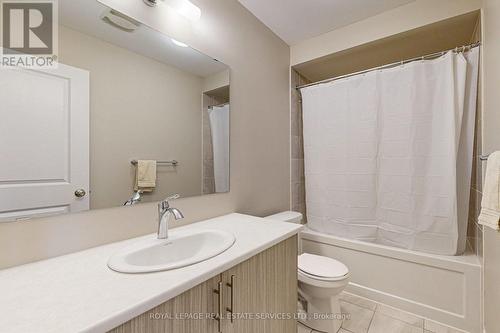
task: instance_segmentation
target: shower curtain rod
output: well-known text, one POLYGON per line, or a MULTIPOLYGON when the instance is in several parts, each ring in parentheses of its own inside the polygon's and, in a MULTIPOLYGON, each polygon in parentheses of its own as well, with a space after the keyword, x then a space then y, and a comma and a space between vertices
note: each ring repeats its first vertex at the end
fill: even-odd
POLYGON ((448 50, 438 52, 397 62, 376 67, 356 72, 335 77, 312 83, 299 86, 295 88, 299 90, 308 87, 331 82, 341 79, 357 75, 366 73, 377 70, 395 67, 397 66, 406 64, 414 61, 430 59, 437 58, 445 54, 450 51, 457 53, 464 52, 472 49, 481 45, 481 41, 467 45, 448 50))

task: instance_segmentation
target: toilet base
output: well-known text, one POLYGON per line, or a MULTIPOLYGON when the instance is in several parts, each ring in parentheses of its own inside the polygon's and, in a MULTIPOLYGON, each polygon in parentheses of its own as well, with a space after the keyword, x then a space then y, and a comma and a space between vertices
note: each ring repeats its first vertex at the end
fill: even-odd
POLYGON ((299 319, 299 322, 313 329, 313 330, 328 333, 336 333, 340 330, 342 322, 342 316, 338 297, 337 295, 330 298, 320 298, 310 297, 307 303, 307 319, 299 319))

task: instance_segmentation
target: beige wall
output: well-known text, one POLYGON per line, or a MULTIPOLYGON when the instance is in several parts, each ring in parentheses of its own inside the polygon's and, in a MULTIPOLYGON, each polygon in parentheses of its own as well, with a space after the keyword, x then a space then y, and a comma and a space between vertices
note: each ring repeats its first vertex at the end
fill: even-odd
MULTIPOLYGON (((142 1, 130 0, 105 0, 125 13, 149 24, 178 40, 182 41, 230 66, 231 70, 231 193, 219 194, 178 200, 174 205, 183 211, 186 217, 183 224, 236 211, 261 216, 289 209, 290 163, 289 138, 290 134, 289 47, 244 8, 235 0, 191 0, 203 11, 201 20, 191 25, 178 16, 148 8, 142 1)), ((147 233, 154 232, 156 224, 156 204, 144 204, 133 207, 98 210, 79 214, 22 222, 0 224, 0 267, 5 267, 62 254, 147 233)))
POLYGON ((384 38, 452 17, 480 9, 482 5, 482 0, 418 0, 408 4, 380 14, 367 19, 298 43, 291 46, 291 62, 292 66, 299 64, 376 40, 384 38))
POLYGON ((471 44, 471 36, 479 21, 480 11, 476 10, 472 12, 437 22, 381 39, 370 42, 298 65, 293 67, 310 81, 317 81, 360 71, 400 61, 404 59, 410 59, 454 48, 458 46, 471 44))
POLYGON ((226 70, 209 76, 204 78, 203 83, 203 92, 206 92, 214 90, 223 87, 228 86, 230 82, 230 74, 229 70, 226 70))
POLYGON ((157 187, 153 192, 144 195, 143 201, 147 202, 160 200, 172 193, 178 193, 184 196, 200 195, 201 191, 201 132, 202 116, 200 101, 202 93, 203 79, 165 64, 68 28, 60 27, 59 56, 62 63, 90 71, 90 169, 91 209, 115 207, 121 205, 132 195, 136 168, 129 163, 132 159, 176 160, 180 162, 179 167, 157 166, 157 187))
MULTIPOLYGON (((484 17, 483 34, 484 46, 483 50, 484 70, 483 89, 484 93, 483 120, 483 152, 489 153, 500 149, 500 95, 498 90, 500 86, 500 2, 497 0, 485 0, 483 12, 484 17)), ((486 333, 493 333, 500 332, 500 318, 498 314, 500 306, 500 233, 485 227, 483 236, 484 268, 484 295, 485 299, 484 304, 485 327, 486 333)))

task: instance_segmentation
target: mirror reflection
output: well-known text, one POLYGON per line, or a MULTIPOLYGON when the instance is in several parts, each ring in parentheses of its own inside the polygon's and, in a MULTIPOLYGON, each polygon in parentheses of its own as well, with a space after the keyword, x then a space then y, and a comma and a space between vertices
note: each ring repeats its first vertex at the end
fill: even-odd
POLYGON ((0 128, 0 151, 3 166, 0 170, 0 221, 10 221, 56 214, 158 201, 176 192, 183 197, 229 192, 229 141, 230 97, 229 68, 224 64, 95 1, 79 0, 59 0, 58 69, 36 70, 16 68, 2 69, 0 77, 0 98, 2 106, 0 128))

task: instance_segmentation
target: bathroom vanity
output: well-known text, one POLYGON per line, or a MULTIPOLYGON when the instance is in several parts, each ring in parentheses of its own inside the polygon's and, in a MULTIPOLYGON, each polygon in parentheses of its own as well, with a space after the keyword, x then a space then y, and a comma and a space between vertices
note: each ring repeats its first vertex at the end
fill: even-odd
POLYGON ((110 331, 116 333, 139 333, 172 332, 179 333, 256 332, 292 332, 297 328, 293 315, 296 311, 297 268, 296 264, 297 246, 297 236, 293 236, 262 252, 168 301, 156 307, 110 331), (291 317, 264 318, 266 316, 279 316, 291 315, 291 317))
POLYGON ((114 271, 107 266, 109 258, 134 244, 155 236, 149 235, 0 271, 0 310, 3 314, 0 318, 0 329, 7 326, 10 332, 128 332, 191 332, 293 332, 296 326, 295 318, 297 294, 297 235, 302 227, 296 224, 280 222, 239 214, 231 214, 170 230, 173 238, 177 231, 197 233, 201 230, 218 230, 232 233, 235 238, 234 244, 223 253, 202 262, 176 269, 153 273, 127 274, 114 271), (231 322, 231 310, 235 314, 231 322))

